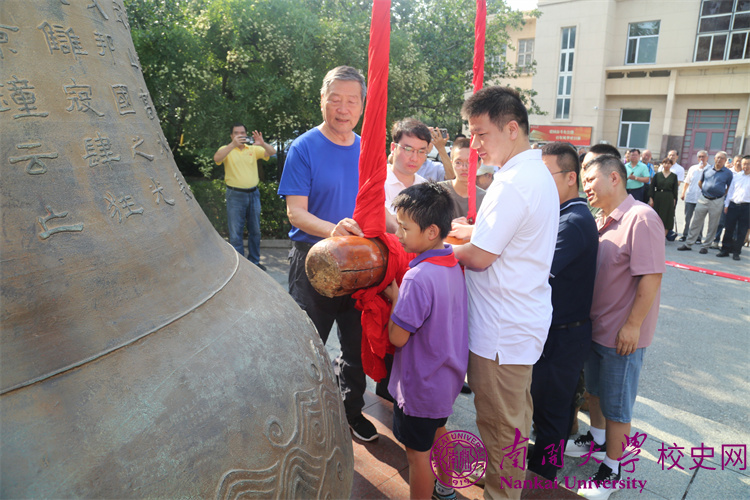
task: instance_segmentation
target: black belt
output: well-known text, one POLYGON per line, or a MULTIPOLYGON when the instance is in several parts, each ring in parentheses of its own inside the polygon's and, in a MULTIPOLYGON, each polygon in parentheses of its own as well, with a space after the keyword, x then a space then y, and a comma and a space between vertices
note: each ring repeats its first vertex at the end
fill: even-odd
POLYGON ((238 188, 227 185, 226 187, 227 189, 239 192, 246 193, 251 193, 256 191, 257 190, 257 186, 248 189, 238 188))
POLYGON ((292 241, 292 246, 298 250, 305 253, 309 251, 313 245, 309 243, 305 242, 297 241, 292 241))
POLYGON ((572 323, 557 325, 551 325, 549 329, 552 330, 558 330, 569 329, 577 327, 582 326, 590 322, 590 319, 585 319, 585 320, 573 322, 572 323))
POLYGON ((730 204, 732 204, 740 206, 750 205, 750 202, 744 202, 738 203, 731 201, 730 200, 730 204))
POLYGON ((708 200, 712 201, 723 197, 724 196, 710 197, 704 194, 702 195, 708 200))

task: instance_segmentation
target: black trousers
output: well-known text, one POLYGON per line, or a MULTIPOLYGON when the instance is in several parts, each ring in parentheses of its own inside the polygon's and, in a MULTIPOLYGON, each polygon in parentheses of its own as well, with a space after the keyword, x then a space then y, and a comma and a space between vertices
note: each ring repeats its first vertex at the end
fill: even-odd
POLYGON ((347 420, 361 415, 364 402, 363 396, 366 389, 366 381, 362 366, 361 353, 362 332, 361 323, 361 312, 355 308, 355 300, 349 295, 331 298, 319 294, 311 285, 305 272, 305 261, 310 245, 295 242, 289 254, 290 267, 289 274, 289 291, 294 300, 307 314, 315 326, 324 344, 335 321, 337 325, 337 332, 342 352, 334 361, 334 371, 337 375, 339 386, 343 399, 347 420))
POLYGON ((722 242, 722 251, 728 252, 739 256, 750 222, 750 203, 745 203, 737 204, 731 201, 726 214, 724 236, 722 242))
POLYGON ((627 189, 627 193, 632 195, 635 200, 643 203, 644 199, 648 199, 648 194, 646 190, 645 186, 641 186, 641 187, 633 189, 627 189))
POLYGON ((573 328, 557 329, 550 329, 541 357, 534 366, 532 376, 531 393, 533 401, 533 421, 536 432, 536 439, 533 451, 529 459, 529 469, 552 481, 561 467, 565 445, 575 416, 575 395, 580 374, 590 348, 592 333, 591 321, 584 324, 573 328))

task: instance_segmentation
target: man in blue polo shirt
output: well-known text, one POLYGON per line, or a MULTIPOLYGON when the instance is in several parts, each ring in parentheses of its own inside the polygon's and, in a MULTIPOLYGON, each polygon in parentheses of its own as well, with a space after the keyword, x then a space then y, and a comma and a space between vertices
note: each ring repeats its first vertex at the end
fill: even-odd
POLYGON ((307 313, 325 344, 335 321, 342 353, 334 363, 348 423, 354 436, 364 441, 373 441, 379 437, 376 428, 362 413, 366 383, 361 357, 361 312, 356 309, 354 299, 349 295, 329 298, 318 293, 312 286, 305 272, 305 259, 312 245, 329 236, 364 235, 357 223, 352 219, 358 188, 359 175, 360 137, 353 131, 362 114, 366 89, 364 77, 354 67, 340 66, 328 72, 324 79, 320 94, 323 123, 298 137, 290 147, 277 193, 286 199, 287 212, 292 228, 289 234, 293 244, 290 254, 289 292, 300 307, 307 313))
POLYGON ((563 461, 550 458, 556 455, 561 459, 575 414, 575 395, 577 383, 591 344, 592 326, 589 316, 592 303, 598 245, 598 233, 595 221, 584 199, 579 197, 578 188, 580 165, 576 151, 566 143, 557 142, 544 145, 541 158, 549 170, 557 187, 560 203, 560 216, 556 246, 551 268, 549 281, 552 289, 552 321, 541 357, 534 365, 532 376, 533 421, 537 434, 535 445, 529 461, 529 469, 549 480, 553 481, 563 461))
POLYGON ((691 250, 699 236, 706 216, 709 220, 707 236, 703 241, 700 253, 707 254, 712 242, 711 235, 716 234, 724 204, 724 199, 733 179, 733 173, 725 167, 727 156, 727 152, 721 151, 715 154, 714 168, 705 168, 702 173, 698 184, 701 192, 698 202, 695 209, 685 244, 678 248, 679 251, 691 250))

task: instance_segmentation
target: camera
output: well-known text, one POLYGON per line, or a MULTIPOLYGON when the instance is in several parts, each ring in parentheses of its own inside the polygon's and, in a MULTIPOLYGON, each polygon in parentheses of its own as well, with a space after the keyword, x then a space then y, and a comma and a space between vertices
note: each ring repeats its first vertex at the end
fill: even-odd
POLYGON ((249 136, 245 138, 245 144, 251 145, 254 144, 254 139, 251 137, 249 136))
POLYGON ((446 128, 441 128, 439 129, 441 133, 443 138, 447 139, 448 137, 448 132, 446 128))

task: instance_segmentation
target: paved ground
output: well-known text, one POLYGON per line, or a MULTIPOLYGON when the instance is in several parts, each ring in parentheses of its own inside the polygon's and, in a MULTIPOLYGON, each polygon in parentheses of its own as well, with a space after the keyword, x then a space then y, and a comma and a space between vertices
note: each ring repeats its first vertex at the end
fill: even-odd
MULTIPOLYGON (((648 434, 631 477, 647 481, 643 492, 634 489, 615 492, 611 498, 624 500, 629 498, 648 499, 746 499, 750 498, 750 472, 747 467, 746 449, 750 442, 750 283, 668 267, 663 279, 660 314, 654 343, 647 350, 634 414, 633 431, 648 434), (722 445, 744 445, 744 465, 722 467, 722 445), (698 469, 693 457, 701 446, 707 447, 706 454, 714 453, 702 463, 717 470, 698 469), (680 447, 684 449, 671 452, 680 465, 667 470, 674 463, 668 458, 659 462, 661 447, 680 447)), ((679 242, 667 242, 666 260, 744 276, 750 276, 750 249, 744 248, 741 262, 716 257, 716 249, 702 256, 697 251, 677 252, 679 242)), ((472 395, 459 395, 448 428, 477 432, 472 395)), ((287 287, 287 249, 269 248, 264 245, 261 258, 270 273, 283 287, 287 287)), ((560 480, 568 478, 569 483, 590 477, 597 466, 592 463, 581 465, 582 459, 567 459, 560 480)), ((367 478, 371 485, 395 476, 402 484, 405 476, 403 468, 384 463, 377 477, 367 478)), ((368 399, 368 408, 383 421, 382 408, 374 395, 368 399)), ((339 353, 336 335, 332 334, 326 347, 332 359, 339 353)), ((399 460, 391 454, 376 455, 380 460, 399 460)), ((587 429, 588 415, 581 413, 582 431, 587 429)), ((678 207, 678 225, 682 228, 682 203, 678 207)), ((363 453, 361 445, 355 445, 355 452, 363 453)), ((368 387, 374 392, 374 384, 368 380, 368 387)))

